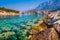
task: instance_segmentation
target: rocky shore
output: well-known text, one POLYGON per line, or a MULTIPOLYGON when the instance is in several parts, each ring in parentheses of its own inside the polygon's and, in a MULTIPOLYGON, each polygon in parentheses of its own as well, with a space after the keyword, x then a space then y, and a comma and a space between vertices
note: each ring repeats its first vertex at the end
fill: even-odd
POLYGON ((0 18, 7 17, 19 16, 20 14, 20 13, 8 12, 4 12, 6 11, 2 12, 4 11, 0 12, 0 18))
POLYGON ((45 30, 32 35, 32 38, 28 40, 60 40, 60 25, 58 24, 54 24, 54 26, 52 26, 52 27, 45 30))
POLYGON ((55 11, 53 12, 47 12, 47 14, 51 19, 52 17, 54 22, 55 20, 54 25, 56 23, 60 24, 60 11, 55 11))
POLYGON ((40 24, 34 27, 32 30, 33 33, 29 36, 29 40, 60 40, 60 11, 54 12, 47 12, 49 11, 45 12, 46 11, 42 12, 47 15, 47 16, 51 18, 46 18, 46 20, 45 20, 40 24), (42 31, 41 29, 42 26, 42 31), (53 23, 53 21, 54 21, 54 22, 53 23), (40 28, 40 29, 39 30, 39 28, 40 28))

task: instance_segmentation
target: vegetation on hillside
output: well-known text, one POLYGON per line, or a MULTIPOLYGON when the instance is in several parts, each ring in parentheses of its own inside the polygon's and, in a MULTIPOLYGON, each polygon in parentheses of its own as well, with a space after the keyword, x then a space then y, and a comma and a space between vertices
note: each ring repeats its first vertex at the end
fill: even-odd
POLYGON ((8 12, 13 12, 18 13, 20 12, 15 10, 4 8, 0 8, 0 10, 8 12))

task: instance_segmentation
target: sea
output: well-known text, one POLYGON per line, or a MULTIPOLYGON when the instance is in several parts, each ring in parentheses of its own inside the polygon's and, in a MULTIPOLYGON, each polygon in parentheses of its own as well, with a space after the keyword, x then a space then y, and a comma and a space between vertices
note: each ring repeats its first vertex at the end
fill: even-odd
MULTIPOLYGON (((40 14, 40 15, 22 15, 22 16, 6 17, 6 18, 0 18, 0 34, 2 34, 7 32, 14 32, 15 33, 15 35, 13 35, 14 37, 13 37, 12 36, 10 37, 10 36, 7 37, 7 38, 2 37, 4 38, 4 40, 6 39, 6 40, 28 40, 28 38, 30 34, 30 31, 32 29, 33 25, 38 24, 39 21, 41 20, 42 21, 45 19, 46 15, 43 14, 40 14), (12 37, 12 38, 11 37, 12 37)), ((3 34, 1 37, 4 36, 3 34)), ((9 34, 8 34, 9 35, 9 34)))

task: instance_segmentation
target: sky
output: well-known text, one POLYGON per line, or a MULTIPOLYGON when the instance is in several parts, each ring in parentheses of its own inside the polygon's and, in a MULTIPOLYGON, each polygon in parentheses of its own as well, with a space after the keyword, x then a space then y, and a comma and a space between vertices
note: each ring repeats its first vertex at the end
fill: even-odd
POLYGON ((3 7, 15 10, 21 11, 25 11, 30 10, 35 8, 40 4, 45 1, 47 0, 0 0, 0 7, 3 7))

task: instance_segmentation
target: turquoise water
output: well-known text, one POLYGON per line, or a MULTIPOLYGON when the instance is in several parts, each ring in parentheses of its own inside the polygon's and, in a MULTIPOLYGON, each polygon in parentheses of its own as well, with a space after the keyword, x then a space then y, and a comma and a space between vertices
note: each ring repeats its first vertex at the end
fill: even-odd
POLYGON ((45 16, 46 15, 40 14, 42 15, 29 15, 17 16, 9 18, 8 17, 6 18, 0 18, 0 35, 1 33, 10 32, 15 32, 16 34, 15 38, 17 38, 16 40, 27 40, 27 38, 29 35, 29 33, 31 29, 32 25, 37 24, 40 19, 44 20, 45 16), (27 25, 30 25, 29 29, 28 27, 27 29, 27 25), (18 36, 19 37, 17 37, 17 36, 18 36))

